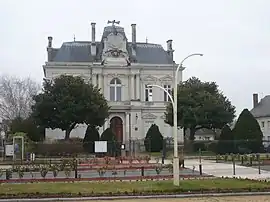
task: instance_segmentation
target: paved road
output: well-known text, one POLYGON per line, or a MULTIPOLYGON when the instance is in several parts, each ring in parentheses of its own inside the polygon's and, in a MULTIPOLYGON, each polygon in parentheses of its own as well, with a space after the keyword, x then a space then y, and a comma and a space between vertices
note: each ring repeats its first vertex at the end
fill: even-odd
MULTIPOLYGON (((214 161, 206 160, 202 160, 202 168, 204 173, 215 176, 220 177, 224 176, 225 177, 238 177, 252 179, 269 179, 270 181, 270 171, 262 170, 260 175, 259 172, 257 168, 248 167, 237 165, 235 165, 235 175, 233 175, 233 166, 232 164, 224 163, 217 163, 214 161)), ((184 165, 188 168, 192 169, 193 166, 195 166, 195 170, 198 171, 199 169, 199 161, 197 160, 186 160, 184 165)))
MULTIPOLYGON (((147 199, 121 200, 112 200, 115 202, 157 202, 269 202, 270 200, 270 196, 248 196, 244 197, 240 196, 242 197, 209 197, 191 198, 173 199, 147 199)), ((90 201, 92 202, 111 202, 111 200, 101 200, 103 201, 98 200, 90 201)))

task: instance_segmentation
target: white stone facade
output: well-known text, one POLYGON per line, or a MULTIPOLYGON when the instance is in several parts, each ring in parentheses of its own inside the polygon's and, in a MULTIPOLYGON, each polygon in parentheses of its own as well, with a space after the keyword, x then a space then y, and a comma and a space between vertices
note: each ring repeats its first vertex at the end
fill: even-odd
MULTIPOLYGON (((99 63, 70 63, 48 62, 43 66, 45 77, 49 79, 52 79, 63 74, 83 77, 88 82, 90 82, 94 85, 98 85, 111 107, 110 114, 103 127, 100 128, 100 133, 102 133, 104 129, 108 127, 112 118, 117 117, 121 118, 123 126, 122 130, 124 143, 130 139, 143 139, 151 124, 154 123, 158 125, 161 132, 164 137, 172 137, 172 129, 168 124, 164 123, 164 114, 168 99, 162 90, 154 87, 152 90, 152 102, 147 99, 146 85, 152 84, 156 84, 166 88, 171 88, 173 85, 173 76, 176 66, 168 65, 132 64, 130 66, 102 65, 99 63)), ((64 131, 46 129, 46 138, 51 139, 57 139, 64 138, 64 131)), ((71 137, 84 137, 86 126, 82 125, 78 125, 71 133, 71 137)), ((179 71, 179 81, 182 81, 182 71, 179 71)), ((179 130, 179 139, 182 134, 182 130, 179 130)))
POLYGON ((257 121, 260 126, 261 130, 263 134, 263 137, 264 145, 268 145, 266 146, 270 145, 270 117, 259 117, 261 118, 256 118, 257 121))

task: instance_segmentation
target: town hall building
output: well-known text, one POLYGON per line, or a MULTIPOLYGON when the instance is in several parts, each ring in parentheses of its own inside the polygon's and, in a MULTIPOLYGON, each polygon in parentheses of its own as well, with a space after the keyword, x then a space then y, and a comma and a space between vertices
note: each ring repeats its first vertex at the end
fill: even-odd
MULTIPOLYGON (((167 124, 163 122, 165 118, 164 114, 169 98, 161 89, 154 87, 149 87, 148 84, 156 84, 162 86, 170 92, 173 84, 174 73, 177 66, 173 59, 173 55, 172 40, 168 40, 166 51, 160 44, 156 44, 145 42, 138 42, 136 39, 136 24, 131 25, 132 34, 130 41, 126 35, 123 27, 119 26, 120 21, 108 21, 108 25, 104 27, 103 35, 97 41, 96 32, 96 24, 91 22, 91 40, 87 41, 78 41, 64 42, 60 48, 53 47, 53 38, 48 36, 48 45, 47 50, 48 56, 48 60, 43 67, 45 79, 53 79, 61 75, 66 75, 81 76, 86 81, 98 86, 101 90, 107 100, 110 107, 110 114, 103 127, 99 128, 100 133, 108 127, 111 126, 119 141, 125 142, 131 139, 143 139, 150 126, 154 123, 158 125, 161 132, 164 137, 172 137, 172 128, 167 124)), ((64 131, 56 130, 46 129, 46 139, 57 139, 64 138, 64 131)), ((71 137, 84 137, 86 125, 78 125, 71 133, 71 137)), ((182 70, 179 70, 178 82, 182 81, 182 70)), ((179 130, 179 137, 181 135, 179 130)))

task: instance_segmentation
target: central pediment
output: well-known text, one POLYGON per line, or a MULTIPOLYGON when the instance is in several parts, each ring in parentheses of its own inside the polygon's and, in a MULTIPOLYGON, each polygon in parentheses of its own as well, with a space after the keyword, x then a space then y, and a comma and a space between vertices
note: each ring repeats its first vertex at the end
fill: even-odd
POLYGON ((102 64, 107 65, 118 65, 116 64, 123 65, 128 65, 130 64, 128 51, 127 50, 127 40, 123 32, 118 32, 117 28, 114 24, 109 30, 107 26, 106 33, 107 31, 107 33, 102 40, 103 44, 102 57, 102 64), (110 31, 108 34, 108 30, 110 31))

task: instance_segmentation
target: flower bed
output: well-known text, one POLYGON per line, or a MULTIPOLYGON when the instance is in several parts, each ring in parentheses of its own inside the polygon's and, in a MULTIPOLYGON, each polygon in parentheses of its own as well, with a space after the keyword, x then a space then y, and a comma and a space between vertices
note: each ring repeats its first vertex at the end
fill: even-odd
POLYGON ((265 165, 270 165, 270 160, 262 160, 262 163, 260 164, 265 165))
MULTIPOLYGON (((144 164, 136 165, 138 164, 121 165, 105 165, 107 164, 101 165, 89 165, 83 164, 85 165, 80 165, 78 166, 78 170, 94 170, 102 168, 110 169, 125 170, 134 170, 143 168, 146 169, 155 169, 160 164, 144 164)), ((163 167, 168 167, 168 165, 163 165, 163 167)))
POLYGON ((108 157, 100 158, 82 159, 78 159, 80 165, 81 164, 108 164, 131 163, 149 163, 149 162, 151 158, 148 156, 139 156, 137 157, 108 157))
POLYGON ((84 197, 117 196, 141 196, 154 195, 187 194, 210 193, 220 193, 243 192, 270 191, 270 183, 264 182, 259 182, 250 180, 226 179, 189 179, 191 180, 180 181, 180 186, 178 187, 174 186, 171 180, 159 181, 149 181, 127 182, 92 182, 62 183, 56 182, 49 185, 46 183, 9 184, 1 184, 0 194, 0 198, 10 199, 13 198, 53 198, 51 197, 60 198, 84 197))

